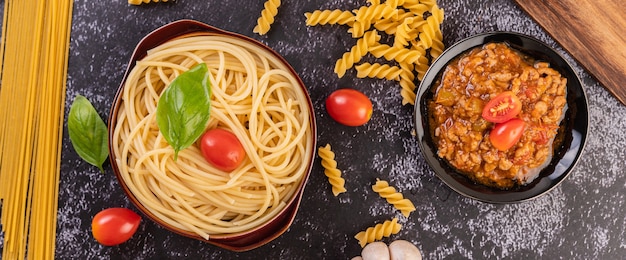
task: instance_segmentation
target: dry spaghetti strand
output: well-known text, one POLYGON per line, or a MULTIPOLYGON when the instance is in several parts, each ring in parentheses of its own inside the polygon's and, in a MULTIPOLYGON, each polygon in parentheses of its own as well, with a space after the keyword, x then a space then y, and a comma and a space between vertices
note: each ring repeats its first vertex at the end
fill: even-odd
POLYGON ((73 4, 73 0, 37 1, 18 1, 6 0, 4 8, 2 34, 0 45, 0 57, 2 57, 0 99, 0 197, 2 209, 1 223, 4 233, 4 241, 2 252, 2 259, 54 259, 61 146, 63 130, 65 95, 70 30, 73 4))

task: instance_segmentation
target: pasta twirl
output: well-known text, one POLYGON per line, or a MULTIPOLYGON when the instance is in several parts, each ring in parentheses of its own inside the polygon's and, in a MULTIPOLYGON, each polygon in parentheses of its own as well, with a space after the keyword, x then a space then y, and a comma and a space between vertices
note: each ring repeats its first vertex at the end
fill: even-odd
POLYGON ((253 28, 253 32, 262 35, 266 34, 270 30, 271 26, 274 22, 275 17, 278 13, 278 9, 281 4, 281 0, 269 0, 264 3, 264 8, 261 12, 261 16, 257 19, 257 25, 253 28))
POLYGON ((345 186, 345 179, 341 177, 341 171, 337 167, 337 163, 335 159, 335 154, 332 150, 330 144, 328 144, 324 147, 319 147, 318 152, 319 155, 322 160, 322 165, 324 168, 324 172, 328 179, 331 185, 334 196, 337 196, 341 193, 346 192, 345 186))
POLYGON ((390 18, 397 17, 398 13, 397 9, 392 8, 386 5, 373 5, 371 6, 363 6, 356 10, 355 13, 356 17, 351 29, 348 30, 354 38, 358 38, 363 36, 365 32, 370 29, 374 21, 383 18, 389 19, 390 18))
MULTIPOLYGON (((437 6, 436 0, 367 0, 368 4, 351 11, 354 15, 342 10, 324 11, 318 10, 305 14, 308 26, 323 24, 327 22, 320 16, 333 14, 335 21, 340 16, 345 16, 340 24, 349 26, 348 32, 357 39, 357 43, 353 49, 359 50, 358 55, 340 59, 336 64, 335 71, 340 78, 357 62, 369 54, 377 58, 384 58, 393 63, 404 63, 404 73, 397 79, 401 88, 402 104, 414 104, 415 90, 415 83, 409 82, 416 78, 421 81, 431 62, 444 51, 443 36, 440 28, 444 18, 444 11, 437 6), (369 45, 366 54, 362 52, 363 44, 357 46, 360 40, 373 28, 377 31, 382 32, 392 37, 382 37, 383 41, 379 40, 369 45), (320 17, 318 22, 310 18, 317 13, 320 17), (392 39, 390 45, 387 39, 392 39), (406 74, 411 72, 413 76, 406 74)), ((378 61, 367 60, 373 63, 378 63, 378 61)), ((361 70, 361 77, 366 74, 361 70)))
POLYGON ((369 77, 383 79, 391 80, 395 80, 399 79, 399 76, 401 72, 400 68, 396 66, 391 66, 387 64, 373 63, 374 64, 368 63, 364 63, 356 66, 357 73, 357 77, 360 78, 369 77))
POLYGON ((372 30, 374 31, 369 31, 361 38, 357 41, 356 45, 351 48, 349 52, 344 53, 344 55, 336 62, 334 71, 338 76, 340 78, 344 76, 347 69, 351 68, 355 63, 360 61, 366 54, 370 46, 375 44, 380 38, 376 30, 372 30))
POLYGON ((306 21, 306 25, 309 26, 319 25, 334 24, 348 25, 352 26, 355 20, 355 16, 352 12, 335 9, 336 10, 317 10, 310 12, 305 13, 306 21))
POLYGON ((158 2, 168 2, 168 0, 128 0, 128 3, 132 5, 142 5, 140 4, 145 3, 158 2))
POLYGON ((410 63, 399 63, 400 69, 401 67, 401 72, 399 78, 399 83, 401 87, 401 91, 400 93, 402 97, 402 104, 404 105, 415 101, 416 96, 415 92, 416 86, 414 80, 415 80, 415 76, 413 72, 414 70, 414 64, 410 63))
POLYGON ((295 194, 307 171, 307 164, 314 152, 310 112, 306 94, 295 77, 286 66, 270 52, 256 45, 231 37, 215 35, 201 35, 172 40, 151 50, 146 57, 138 62, 129 74, 121 95, 123 100, 118 111, 118 118, 112 138, 113 149, 120 175, 131 192, 145 208, 167 224, 185 231, 196 233, 206 239, 215 234, 228 234, 249 230, 275 216, 295 194), (223 172, 208 164, 195 144, 179 152, 177 161, 173 160, 174 152, 161 135, 155 121, 156 106, 160 94, 175 77, 198 63, 207 63, 212 94, 211 113, 208 129, 222 128, 233 132, 244 146, 246 157, 241 165, 230 173, 223 172))
POLYGON ((399 47, 390 46, 385 44, 378 44, 373 46, 368 49, 369 53, 378 58, 384 57, 387 61, 395 61, 401 63, 405 62, 406 63, 414 63, 418 62, 419 58, 425 55, 418 51, 405 48, 399 47))
POLYGON ((437 6, 433 6, 431 10, 431 15, 426 19, 426 23, 422 31, 419 35, 419 44, 424 47, 424 49, 432 48, 430 54, 435 58, 439 56, 443 51, 444 46, 442 42, 443 38, 440 26, 444 18, 443 10, 438 8, 437 6))
POLYGON ((380 240, 384 237, 388 237, 393 234, 397 234, 401 230, 402 226, 397 222, 398 220, 396 217, 391 220, 387 220, 382 223, 376 224, 375 226, 367 228, 367 229, 356 234, 355 237, 359 242, 359 243, 363 248, 367 244, 376 241, 380 240))
POLYGON ((401 193, 397 192, 395 188, 389 185, 387 181, 382 181, 384 180, 377 179, 376 183, 372 187, 373 191, 377 192, 382 198, 384 198, 397 209, 401 211, 401 212, 405 217, 409 216, 411 212, 415 211, 416 209, 412 202, 404 197, 401 193))

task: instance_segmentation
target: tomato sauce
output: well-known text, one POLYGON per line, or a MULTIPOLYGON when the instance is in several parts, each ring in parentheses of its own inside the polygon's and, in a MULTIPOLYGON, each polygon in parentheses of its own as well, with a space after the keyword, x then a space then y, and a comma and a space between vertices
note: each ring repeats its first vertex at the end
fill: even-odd
POLYGON ((567 80, 545 62, 535 61, 502 43, 489 43, 468 52, 450 63, 437 83, 433 99, 428 105, 431 130, 438 149, 438 156, 445 159, 450 165, 478 183, 497 188, 506 189, 531 182, 550 161, 553 153, 553 144, 566 108, 566 90, 567 80), (522 136, 512 147, 504 151, 496 149, 491 143, 489 135, 495 124, 486 120, 482 116, 483 109, 488 102, 499 94, 509 90, 521 101, 522 109, 515 117, 523 120, 525 124, 522 136))

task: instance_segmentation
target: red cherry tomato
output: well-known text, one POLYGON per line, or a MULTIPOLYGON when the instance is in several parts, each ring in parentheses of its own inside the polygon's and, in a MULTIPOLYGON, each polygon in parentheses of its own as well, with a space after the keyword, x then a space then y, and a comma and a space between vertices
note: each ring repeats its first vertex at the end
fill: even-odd
POLYGON ((207 131, 201 138, 200 147, 204 157, 213 166, 223 171, 229 172, 237 168, 242 162, 245 157, 245 151, 241 143, 233 133, 224 129, 216 128, 207 131))
POLYGON ((492 144, 495 148, 501 151, 506 151, 518 142, 522 135, 526 124, 523 120, 516 118, 505 122, 496 124, 490 132, 489 137, 492 144))
POLYGON ((505 122, 513 118, 519 114, 521 110, 522 106, 520 99, 511 91, 506 91, 499 94, 493 98, 487 103, 483 109, 482 116, 485 120, 495 123, 500 123, 505 122))
POLYGON ((110 208, 101 211, 95 215, 92 221, 92 233, 95 239, 101 244, 107 246, 114 246, 125 242, 133 236, 137 229, 142 218, 136 213, 131 210, 124 208, 110 208))
POLYGON ((326 101, 326 108, 328 113, 335 121, 348 126, 359 126, 365 124, 370 120, 373 110, 371 101, 365 94, 353 89, 339 89, 330 94, 326 101))

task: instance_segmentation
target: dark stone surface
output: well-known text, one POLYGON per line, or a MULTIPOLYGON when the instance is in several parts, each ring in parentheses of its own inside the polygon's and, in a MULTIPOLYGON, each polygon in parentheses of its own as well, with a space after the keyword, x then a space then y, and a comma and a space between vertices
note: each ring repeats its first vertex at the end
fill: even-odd
POLYGON ((285 234, 268 244, 252 251, 236 253, 171 233, 145 218, 135 236, 128 242, 116 247, 103 247, 91 237, 91 218, 100 210, 111 207, 133 207, 120 188, 109 163, 105 164, 105 175, 78 158, 65 133, 62 164, 56 248, 56 258, 63 259, 348 259, 360 254, 361 248, 353 236, 371 225, 397 216, 404 228, 390 239, 407 239, 418 246, 426 259, 458 258, 493 259, 617 259, 626 256, 626 215, 624 174, 626 167, 626 107, 622 106, 566 53, 533 21, 511 1, 444 0, 439 3, 444 9, 446 17, 443 25, 444 41, 448 46, 462 38, 482 32, 500 30, 521 32, 538 38, 555 47, 574 64, 587 92, 590 110, 590 135, 584 154, 576 169, 561 185, 542 197, 528 202, 506 205, 486 204, 462 197, 444 185, 433 173, 426 164, 413 137, 412 106, 401 106, 398 83, 372 79, 357 79, 352 69, 341 80, 332 72, 335 61, 356 42, 342 26, 305 27, 304 12, 320 9, 355 9, 366 1, 324 1, 284 0, 272 29, 266 36, 255 35, 252 30, 263 7, 263 1, 232 0, 214 1, 179 0, 171 2, 132 6, 123 1, 95 1, 75 0, 71 38, 67 98, 68 108, 77 93, 86 96, 106 119, 111 103, 135 44, 150 31, 169 22, 185 18, 198 20, 223 29, 250 36, 263 42, 285 57, 299 74, 309 89, 316 110, 319 146, 330 143, 337 154, 336 158, 346 180, 347 192, 337 197, 333 196, 320 164, 316 161, 303 197, 302 206, 293 224, 285 234), (333 89, 350 86, 366 93, 372 100, 375 110, 371 121, 363 127, 345 127, 334 122, 325 112, 324 99, 333 89), (386 179, 414 203, 417 209, 406 219, 370 189, 376 178, 386 179))

